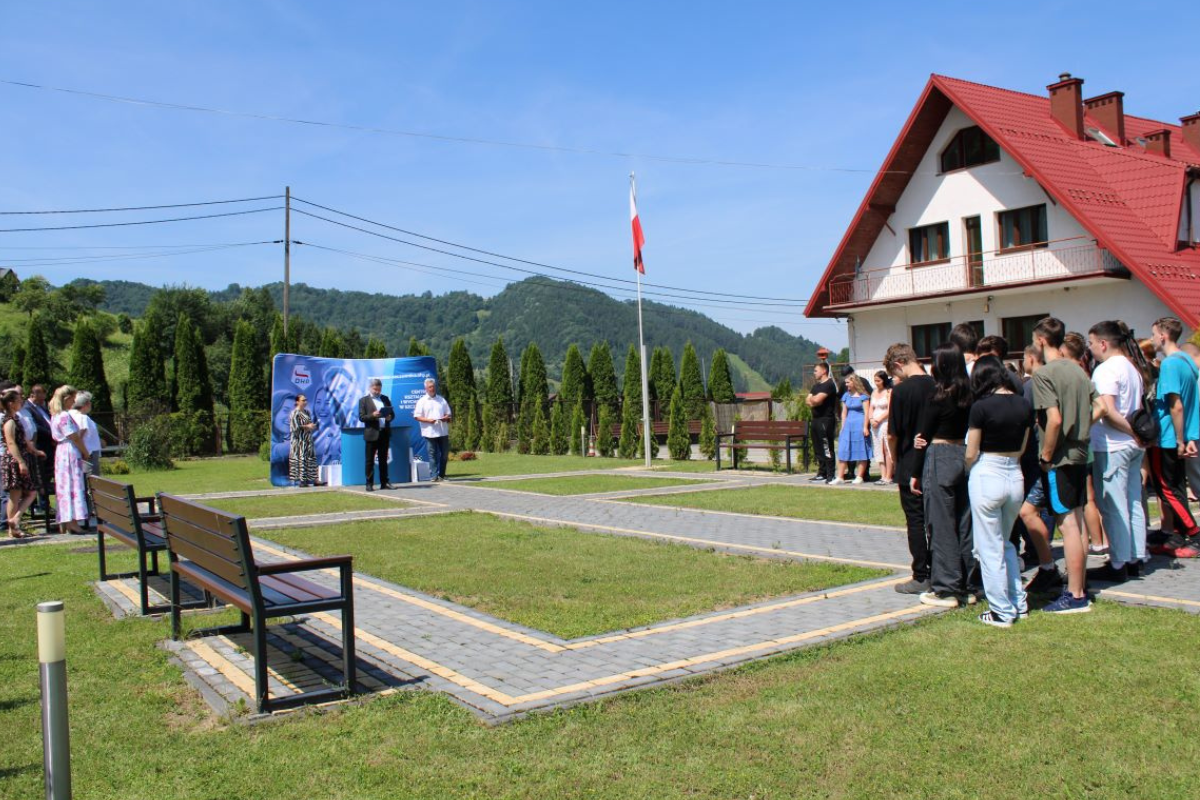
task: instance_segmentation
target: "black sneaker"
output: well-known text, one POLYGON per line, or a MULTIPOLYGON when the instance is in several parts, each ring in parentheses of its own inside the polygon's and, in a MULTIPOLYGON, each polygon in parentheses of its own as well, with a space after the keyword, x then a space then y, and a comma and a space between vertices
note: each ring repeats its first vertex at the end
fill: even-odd
POLYGON ((1135 560, 1126 564, 1125 567, 1129 578, 1140 578, 1142 574, 1144 565, 1140 560, 1135 560))
POLYGON ((1163 555, 1175 557, 1177 550, 1186 548, 1188 544, 1188 538, 1178 533, 1172 533, 1160 542, 1155 544, 1150 544, 1148 538, 1148 548, 1149 552, 1155 555, 1163 555))
POLYGON ((1120 568, 1114 568, 1110 561, 1102 566, 1093 568, 1087 569, 1087 580, 1117 584, 1125 582, 1129 577, 1127 565, 1124 565, 1120 568))
POLYGON ((1159 529, 1147 531, 1147 545, 1160 545, 1166 542, 1170 535, 1169 533, 1159 529))
POLYGON ((1005 620, 990 610, 978 615, 978 620, 982 623, 991 626, 1001 628, 1011 628, 1013 625, 1013 620, 1005 620))
POLYGON ((928 579, 922 581, 914 578, 908 581, 898 584, 894 588, 897 593, 908 594, 920 594, 930 591, 930 583, 928 579))
POLYGON ((1043 594, 1059 594, 1065 584, 1064 577, 1056 567, 1049 570, 1039 568, 1034 576, 1025 587, 1026 593, 1043 594))
POLYGON ((809 479, 809 482, 826 482, 827 478, 819 473, 809 479))

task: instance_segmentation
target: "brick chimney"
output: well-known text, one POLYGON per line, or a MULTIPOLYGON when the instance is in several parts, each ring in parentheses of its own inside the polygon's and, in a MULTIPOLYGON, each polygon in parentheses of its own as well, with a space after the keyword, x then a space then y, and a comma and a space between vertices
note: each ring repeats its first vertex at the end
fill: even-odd
POLYGON ((1092 116, 1103 130, 1112 136, 1118 145, 1124 145, 1126 141, 1123 107, 1123 92, 1113 91, 1084 101, 1086 112, 1092 116))
POLYGON ((1200 151, 1200 111, 1191 115, 1180 118, 1180 122, 1182 129, 1182 138, 1184 142, 1192 147, 1195 151, 1200 151))
POLYGON ((1083 79, 1073 78, 1070 73, 1064 73, 1059 76, 1059 81, 1048 86, 1051 114, 1067 131, 1078 139, 1085 139, 1082 91, 1083 79))
POLYGON ((1170 141, 1170 130, 1165 128, 1147 132, 1143 135, 1146 141, 1146 153, 1157 155, 1167 158, 1171 158, 1170 141))

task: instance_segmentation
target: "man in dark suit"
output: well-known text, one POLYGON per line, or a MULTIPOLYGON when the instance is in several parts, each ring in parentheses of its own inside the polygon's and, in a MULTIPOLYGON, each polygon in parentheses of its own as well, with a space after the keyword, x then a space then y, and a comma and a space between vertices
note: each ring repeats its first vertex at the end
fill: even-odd
POLYGON ((389 398, 381 393, 382 385, 380 379, 370 379, 369 386, 370 393, 359 400, 359 418, 364 424, 364 439, 366 447, 366 457, 365 466, 367 491, 373 491, 374 469, 376 458, 379 462, 380 488, 385 490, 394 488, 388 481, 388 457, 390 446, 390 426, 394 418, 394 411, 389 398))

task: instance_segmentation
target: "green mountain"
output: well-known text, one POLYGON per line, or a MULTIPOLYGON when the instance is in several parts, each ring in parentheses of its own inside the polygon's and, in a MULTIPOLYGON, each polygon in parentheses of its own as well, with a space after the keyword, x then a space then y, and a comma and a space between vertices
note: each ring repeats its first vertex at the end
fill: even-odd
MULTIPOLYGON (((539 277, 513 283, 490 299, 466 292, 398 296, 293 285, 290 292, 290 312, 318 325, 357 330, 381 338, 391 354, 405 354, 410 336, 427 344, 436 355, 445 357, 454 338, 465 337, 476 369, 485 367, 491 345, 501 335, 514 359, 529 342, 536 342, 544 355, 549 376, 558 379, 568 345, 576 342, 586 354, 594 342, 608 340, 621 370, 627 344, 637 341, 637 315, 635 302, 617 300, 595 289, 539 277)), ((813 363, 819 344, 770 325, 745 336, 698 312, 653 302, 644 302, 643 309, 647 347, 668 346, 679 361, 685 343, 690 340, 707 367, 716 348, 724 348, 731 356, 737 390, 758 389, 787 377, 797 386, 803 381, 804 365, 813 363)), ((106 290, 105 311, 142 316, 154 288, 125 281, 101 281, 106 290)), ((214 300, 233 300, 243 289, 236 284, 212 294, 214 300)), ((282 283, 266 286, 278 307, 282 306, 282 283)))

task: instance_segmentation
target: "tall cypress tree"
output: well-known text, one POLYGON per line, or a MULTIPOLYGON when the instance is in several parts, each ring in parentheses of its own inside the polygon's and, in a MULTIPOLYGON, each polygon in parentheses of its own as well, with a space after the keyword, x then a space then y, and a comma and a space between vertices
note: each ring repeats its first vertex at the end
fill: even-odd
POLYGON ((713 354, 709 376, 709 388, 712 402, 723 403, 732 403, 737 401, 727 355, 724 349, 719 348, 713 354))
POLYGON ((572 343, 569 347, 565 356, 559 396, 572 407, 581 400, 591 400, 590 382, 586 366, 578 345, 572 343))
POLYGON ((36 384, 46 385, 48 394, 53 392, 50 355, 43 328, 45 323, 42 313, 32 314, 27 325, 27 333, 20 381, 26 389, 36 384))
POLYGON ((553 403, 550 419, 550 453, 554 455, 565 455, 568 451, 568 439, 569 413, 564 402, 560 401, 553 403))
POLYGON ((570 425, 568 433, 568 450, 571 455, 585 456, 587 449, 586 426, 587 422, 583 408, 583 401, 576 401, 570 419, 570 425))
POLYGON ((642 416, 642 393, 640 369, 640 358, 635 347, 630 345, 625 363, 625 370, 623 378, 623 397, 621 431, 618 447, 620 458, 633 459, 642 451, 642 440, 639 435, 638 426, 642 416))
POLYGON ((408 357, 415 357, 431 355, 430 349, 423 343, 418 340, 415 335, 410 337, 408 352, 408 357))
POLYGON ((169 407, 168 389, 164 369, 164 357, 160 349, 161 331, 157 316, 148 316, 135 326, 131 350, 127 395, 128 411, 135 413, 160 412, 169 407))
POLYGON ((249 452, 257 450, 264 440, 266 429, 266 418, 264 413, 268 406, 260 366, 256 360, 255 327, 244 319, 236 323, 232 348, 229 384, 230 430, 230 444, 236 452, 249 452))
POLYGON ((344 358, 344 350, 342 338, 336 329, 332 327, 326 327, 323 333, 318 353, 318 356, 324 358, 344 358))
POLYGON ((498 337, 492 348, 489 361, 487 392, 487 401, 493 413, 497 416, 498 420, 507 422, 510 417, 513 400, 513 389, 510 374, 510 366, 502 337, 498 337))
POLYGON ((101 345, 93 327, 85 318, 80 318, 75 327, 71 353, 71 365, 69 381, 77 388, 91 392, 93 396, 93 414, 112 414, 113 408, 110 390, 105 373, 101 345))
POLYGON ((677 383, 673 354, 669 348, 664 346, 655 348, 651 363, 649 378, 653 397, 657 399, 660 416, 667 416, 669 404, 677 383))
POLYGON ((451 426, 451 447, 455 450, 472 449, 472 422, 470 415, 477 412, 477 393, 473 367, 464 338, 458 338, 452 345, 449 356, 447 370, 447 384, 444 388, 447 398, 454 397, 455 424, 451 426))
POLYGON ((17 341, 12 342, 12 358, 10 366, 9 375, 10 379, 17 381, 22 379, 25 356, 25 347, 24 343, 17 341))
POLYGON ((689 460, 691 453, 691 443, 688 431, 688 419, 685 414, 681 393, 677 388, 673 393, 670 403, 668 442, 668 449, 673 460, 689 460))
POLYGON ((591 378, 594 399, 599 405, 608 409, 614 416, 619 406, 620 395, 611 353, 607 342, 602 341, 595 344, 590 353, 588 365, 588 373, 591 378))
POLYGON ((387 358, 387 350, 383 342, 372 336, 368 341, 364 353, 364 358, 371 359, 387 358))
POLYGON ((181 313, 177 324, 175 335, 174 366, 177 388, 177 406, 180 412, 190 414, 202 410, 202 394, 201 377, 197 361, 196 332, 189 318, 181 313))
POLYGON ((520 414, 518 424, 518 452, 526 452, 534 434, 533 423, 540 408, 544 420, 546 402, 548 390, 545 363, 537 345, 531 342, 523 352, 521 361, 522 365, 519 392, 520 414))
POLYGON ((685 410, 689 419, 701 419, 706 398, 705 386, 699 360, 694 347, 689 340, 685 346, 681 363, 679 383, 685 410))

